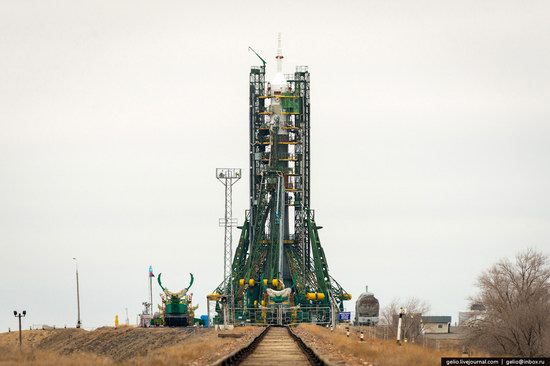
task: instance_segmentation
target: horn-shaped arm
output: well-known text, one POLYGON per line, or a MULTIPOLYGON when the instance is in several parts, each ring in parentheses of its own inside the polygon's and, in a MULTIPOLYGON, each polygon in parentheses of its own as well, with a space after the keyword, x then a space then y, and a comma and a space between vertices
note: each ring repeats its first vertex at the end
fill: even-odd
POLYGON ((158 278, 157 276, 158 283, 161 288, 164 291, 162 292, 166 292, 166 290, 163 286, 161 282, 161 277, 162 273, 159 273, 158 278))
POLYGON ((192 273, 190 273, 191 280, 189 286, 185 289, 187 293, 187 291, 190 287, 191 289, 192 284, 193 286, 194 281, 194 277, 192 273))

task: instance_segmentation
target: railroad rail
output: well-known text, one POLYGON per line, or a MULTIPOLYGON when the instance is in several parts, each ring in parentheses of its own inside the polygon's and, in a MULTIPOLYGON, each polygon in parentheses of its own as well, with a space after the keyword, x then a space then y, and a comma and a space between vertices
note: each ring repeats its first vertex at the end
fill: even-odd
POLYGON ((240 349, 235 351, 228 356, 216 362, 213 366, 233 366, 237 365, 250 366, 256 365, 265 366, 281 366, 290 365, 294 366, 309 365, 332 366, 330 363, 317 354, 303 342, 303 340, 288 327, 268 326, 246 346, 240 349))

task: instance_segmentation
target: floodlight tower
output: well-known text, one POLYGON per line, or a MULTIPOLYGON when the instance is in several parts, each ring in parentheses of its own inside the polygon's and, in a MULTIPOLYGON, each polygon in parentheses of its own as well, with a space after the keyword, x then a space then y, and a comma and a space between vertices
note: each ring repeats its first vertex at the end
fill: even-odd
POLYGON ((216 168, 216 177, 225 187, 225 217, 219 219, 219 226, 225 228, 224 243, 224 279, 223 286, 224 294, 228 295, 232 293, 232 285, 230 279, 231 275, 232 257, 233 253, 232 246, 232 227, 237 226, 237 219, 232 218, 232 187, 241 177, 241 169, 237 168, 216 168))

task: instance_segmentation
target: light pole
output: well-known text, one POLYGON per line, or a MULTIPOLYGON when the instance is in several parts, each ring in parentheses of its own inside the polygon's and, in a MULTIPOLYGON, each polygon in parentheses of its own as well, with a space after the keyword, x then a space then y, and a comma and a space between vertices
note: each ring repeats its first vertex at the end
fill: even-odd
MULTIPOLYGON (((234 308, 233 287, 233 282, 231 277, 233 252, 232 247, 232 227, 237 226, 237 219, 232 217, 232 187, 241 177, 241 169, 237 168, 216 168, 216 177, 225 187, 225 217, 219 219, 219 226, 224 227, 225 229, 224 244, 224 271, 223 294, 228 296, 227 302, 223 307, 229 307, 230 312, 227 316, 234 318, 234 308)), ((224 325, 226 321, 226 315, 224 315, 224 325)))
POLYGON ((26 316, 26 311, 24 310, 23 309, 22 313, 18 313, 16 310, 12 313, 14 313, 14 316, 19 318, 19 343, 20 351, 22 348, 22 323, 21 318, 26 316))
POLYGON ((80 308, 79 287, 79 280, 78 267, 78 263, 77 258, 72 257, 76 264, 76 275, 77 295, 77 323, 76 328, 80 328, 81 327, 80 308))

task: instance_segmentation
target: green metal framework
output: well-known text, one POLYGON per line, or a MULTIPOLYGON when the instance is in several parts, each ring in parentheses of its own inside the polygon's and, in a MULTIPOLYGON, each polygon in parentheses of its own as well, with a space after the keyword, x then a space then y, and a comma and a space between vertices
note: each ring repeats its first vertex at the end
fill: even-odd
MULTIPOLYGON (((287 84, 282 93, 272 93, 270 84, 265 81, 265 65, 251 68, 249 81, 250 177, 250 204, 233 260, 231 277, 233 292, 225 301, 231 310, 228 314, 234 322, 267 323, 274 322, 275 308, 280 309, 277 321, 285 323, 307 321, 330 322, 335 310, 343 310, 343 301, 352 297, 330 276, 327 261, 319 237, 319 227, 315 222, 314 212, 310 207, 311 198, 310 157, 310 75, 307 67, 297 67, 294 74, 285 75, 287 84), (285 287, 290 289, 290 293, 282 291, 285 287), (285 315, 281 317, 282 309, 285 315)), ((218 303, 215 322, 223 323, 222 305, 218 303)), ((219 294, 229 294, 229 289, 220 287, 215 291, 219 294)))

